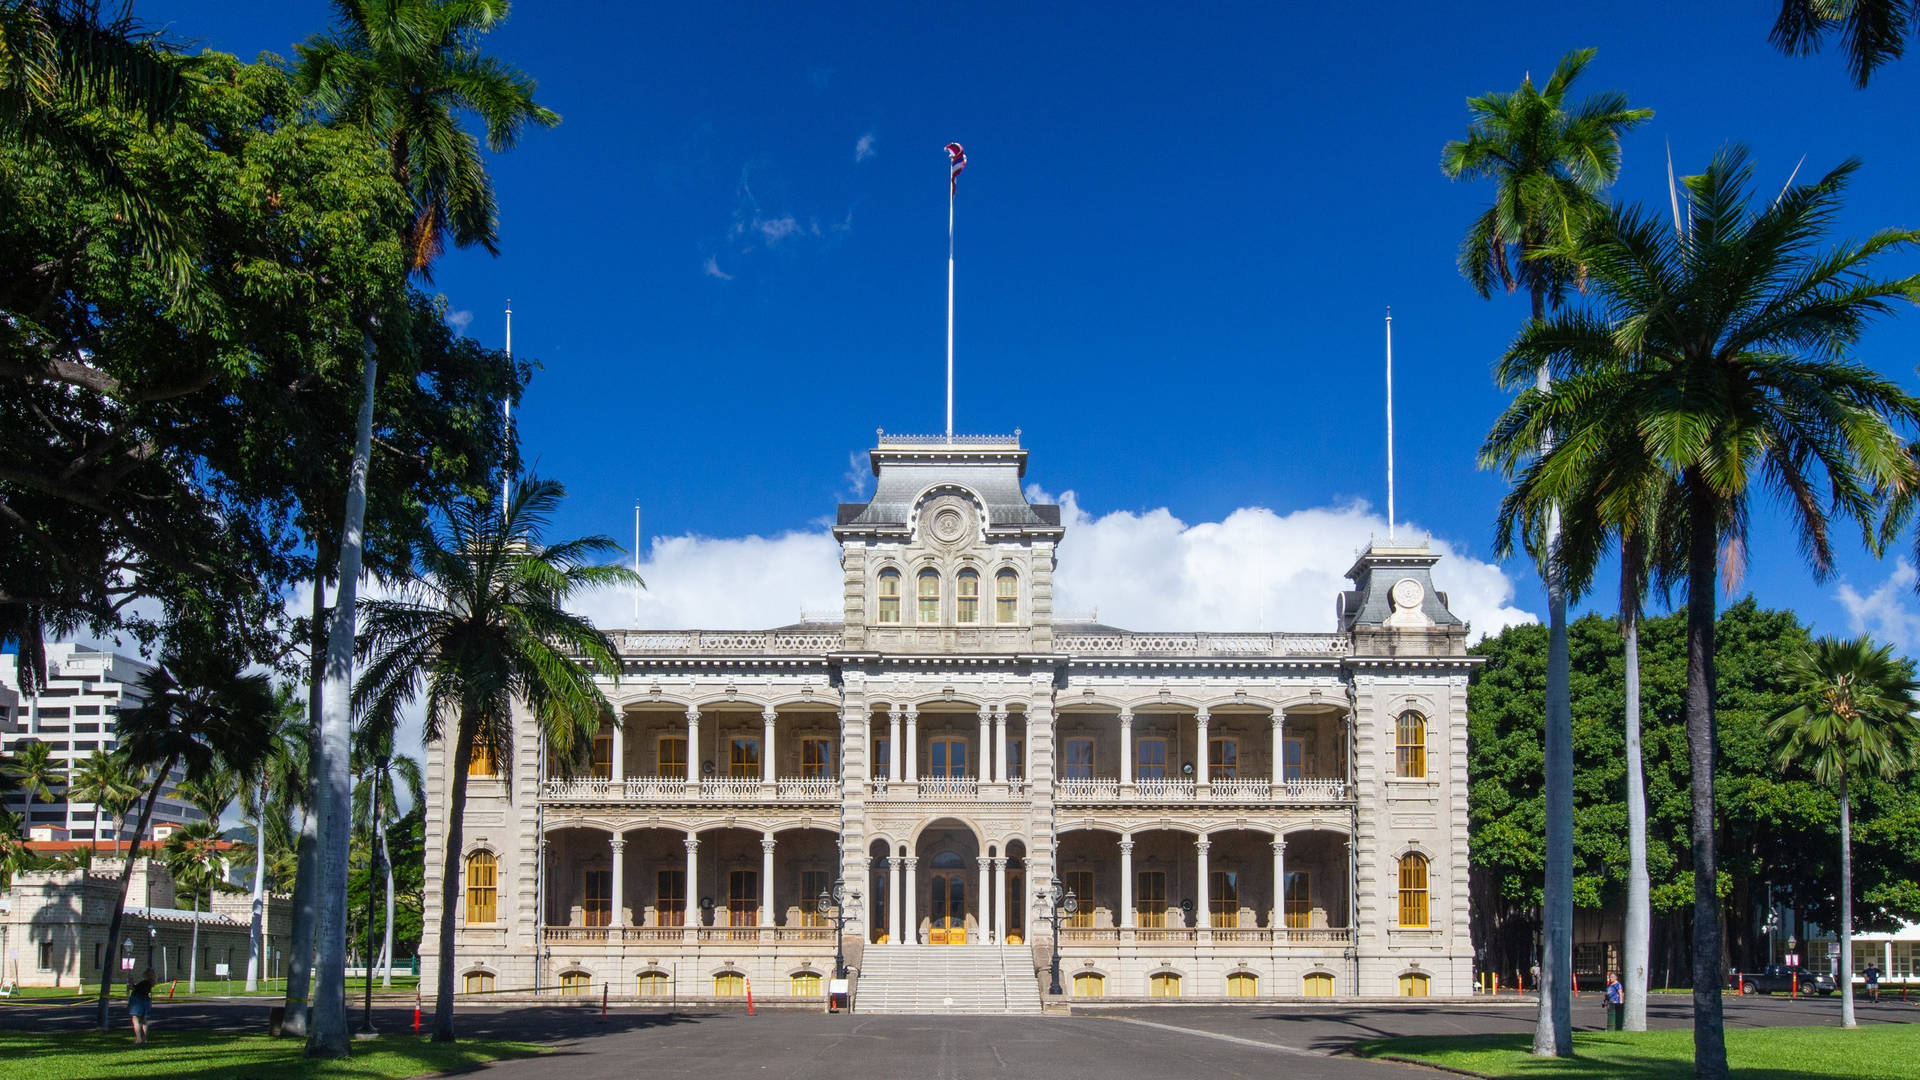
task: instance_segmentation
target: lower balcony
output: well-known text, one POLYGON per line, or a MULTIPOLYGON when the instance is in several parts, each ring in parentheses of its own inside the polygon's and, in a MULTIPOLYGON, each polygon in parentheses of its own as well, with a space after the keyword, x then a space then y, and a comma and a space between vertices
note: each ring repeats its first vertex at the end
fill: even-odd
POLYGON ((833 927, 695 927, 673 926, 659 927, 547 926, 542 930, 545 943, 580 945, 624 943, 764 943, 777 944, 800 943, 833 945, 834 935, 833 927))
POLYGON ((1067 777, 1056 782, 1059 801, 1066 803, 1167 803, 1321 805, 1350 803, 1353 798, 1352 784, 1341 778, 1298 778, 1277 783, 1266 777, 1218 777, 1205 786, 1184 778, 1144 777, 1124 786, 1119 777, 1067 777))
POLYGON ((1132 943, 1147 944, 1178 944, 1209 940, 1217 944, 1247 944, 1285 946, 1342 947, 1353 943, 1353 929, 1340 927, 1224 928, 1061 928, 1062 946, 1132 943))

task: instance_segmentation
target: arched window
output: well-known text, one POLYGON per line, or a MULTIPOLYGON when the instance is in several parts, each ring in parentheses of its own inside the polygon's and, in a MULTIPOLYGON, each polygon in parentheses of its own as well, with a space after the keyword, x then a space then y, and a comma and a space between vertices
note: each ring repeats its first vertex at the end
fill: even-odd
POLYGON ((1156 998, 1177 998, 1181 996, 1181 975, 1169 972, 1161 972, 1150 975, 1149 984, 1149 996, 1156 998))
POLYGON ((476 971, 467 973, 464 977, 464 992, 469 994, 486 993, 492 992, 495 988, 495 976, 489 973, 476 971))
POLYGON ((716 975, 714 981, 714 992, 716 996, 725 997, 736 997, 744 995, 744 975, 739 972, 723 972, 716 975))
POLYGON ((1011 624, 1017 621, 1018 603, 1018 577, 1013 569, 1003 569, 995 575, 995 622, 1001 624, 1011 624))
POLYGON ((790 994, 795 997, 821 997, 821 975, 816 972, 801 972, 792 974, 790 978, 790 994))
POLYGON ((1252 998, 1258 996, 1258 976, 1250 972, 1234 972, 1227 975, 1227 996, 1231 998, 1252 998))
POLYGON ((1404 778, 1425 778, 1427 774, 1425 749, 1426 735, 1426 719, 1421 713, 1409 710, 1398 717, 1396 738, 1397 750, 1397 776, 1404 778))
POLYGON ((973 624, 979 621, 979 574, 971 569, 961 571, 957 577, 957 604, 956 621, 963 624, 973 624))
POLYGON ((1410 852, 1399 860, 1399 925, 1404 928, 1424 928, 1429 926, 1428 862, 1425 856, 1417 852, 1410 852))
POLYGON ((1409 973, 1399 976, 1399 990, 1400 996, 1411 997, 1429 997, 1430 977, 1423 973, 1409 973))
POLYGON ((901 576, 898 570, 890 568, 881 571, 878 577, 878 623, 899 623, 901 618, 900 607, 900 598, 901 576))
POLYGON ((1303 996, 1310 997, 1333 997, 1334 975, 1323 972, 1309 972, 1303 976, 1303 996))
POLYGON ((584 995, 589 992, 592 980, 590 973, 580 971, 567 971, 560 975, 560 992, 564 995, 584 995))
POLYGON ((1073 975, 1073 993, 1075 997, 1097 998, 1104 997, 1104 977, 1100 974, 1092 972, 1080 972, 1073 975))
POLYGON ((470 854, 466 861, 466 923, 471 924, 493 923, 497 921, 497 858, 492 852, 481 850, 470 854))
POLYGON ((637 975, 637 991, 639 997, 656 997, 667 996, 669 992, 668 975, 662 971, 644 971, 637 975))
POLYGON ((920 571, 917 580, 918 614, 917 621, 921 624, 937 624, 940 619, 940 577, 937 571, 930 569, 920 571))

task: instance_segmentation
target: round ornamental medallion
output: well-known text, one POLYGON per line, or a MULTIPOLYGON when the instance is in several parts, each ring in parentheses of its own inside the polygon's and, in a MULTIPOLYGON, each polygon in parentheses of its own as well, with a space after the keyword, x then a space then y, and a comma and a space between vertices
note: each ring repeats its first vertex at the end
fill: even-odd
POLYGON ((932 534, 939 542, 950 544, 959 541, 965 533, 967 528, 966 515, 957 507, 949 505, 941 507, 935 511, 932 521, 932 534))
POLYGON ((1416 609, 1421 603, 1424 593, 1423 587, 1412 578, 1404 578, 1394 584, 1391 591, 1392 605, 1397 609, 1416 609))

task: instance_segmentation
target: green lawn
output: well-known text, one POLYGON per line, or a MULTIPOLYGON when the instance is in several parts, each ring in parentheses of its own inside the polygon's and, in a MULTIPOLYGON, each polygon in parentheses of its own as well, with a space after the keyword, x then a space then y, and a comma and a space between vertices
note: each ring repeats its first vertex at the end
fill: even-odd
POLYGON ((233 1080, 271 1076, 279 1080, 314 1077, 380 1080, 444 1073, 499 1059, 530 1056, 542 1051, 529 1043, 467 1039, 453 1044, 435 1044, 413 1035, 387 1036, 367 1042, 356 1042, 350 1059, 321 1062, 306 1061, 301 1040, 212 1032, 156 1032, 148 1046, 133 1047, 129 1031, 117 1030, 113 1034, 0 1031, 0 1079, 93 1080, 104 1077, 156 1080, 178 1080, 187 1077, 233 1080))
MULTIPOLYGON (((249 996, 244 990, 244 980, 233 980, 230 996, 226 979, 199 979, 198 997, 285 997, 284 979, 261 983, 262 989, 249 996)), ((85 985, 81 994, 72 987, 16 987, 11 998, 0 998, 0 1005, 9 1000, 79 1000, 97 998, 98 983, 85 985)), ((418 987, 419 977, 395 975, 390 989, 383 988, 377 975, 374 981, 374 993, 377 1000, 384 994, 402 994, 411 998, 418 987)), ((365 979, 349 978, 346 982, 348 998, 357 1000, 365 995, 365 979)), ((174 1000, 190 999, 186 979, 180 979, 175 986, 174 1000)), ((116 979, 112 996, 117 1000, 125 999, 126 982, 116 979)), ((163 1001, 167 999, 168 983, 162 982, 157 986, 156 997, 163 1001)))
MULTIPOLYGON (((1541 1078, 1545 1080, 1599 1080, 1622 1077, 1650 1080, 1685 1080, 1692 1076, 1692 1031, 1672 1030, 1641 1033, 1575 1033, 1573 1059, 1544 1059, 1531 1056, 1531 1034, 1377 1039, 1357 1045, 1353 1052, 1360 1056, 1400 1058, 1493 1078, 1541 1078)), ((1728 1029, 1727 1034, 1728 1063, 1734 1075, 1755 1080, 1808 1080, 1843 1076, 1860 1080, 1920 1080, 1920 1024, 1874 1024, 1850 1030, 1830 1026, 1728 1029)))

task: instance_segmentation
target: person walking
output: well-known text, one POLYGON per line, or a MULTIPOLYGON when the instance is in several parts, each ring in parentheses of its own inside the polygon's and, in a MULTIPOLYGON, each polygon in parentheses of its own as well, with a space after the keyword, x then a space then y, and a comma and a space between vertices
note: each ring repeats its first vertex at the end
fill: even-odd
POLYGON ((1607 1017, 1607 1029, 1616 1031, 1623 1030, 1624 1010, 1622 984, 1618 981, 1617 973, 1609 971, 1606 978, 1605 997, 1605 1006, 1607 1017))
POLYGON ((1866 995, 1869 1001, 1875 1003, 1879 1002, 1879 989, 1880 971, 1875 963, 1870 960, 1863 973, 1866 995))
POLYGON ((152 1007, 152 992, 156 981, 155 970, 150 965, 142 973, 140 980, 131 985, 128 992, 128 1010, 137 1045, 143 1045, 147 1042, 149 1018, 152 1007))

